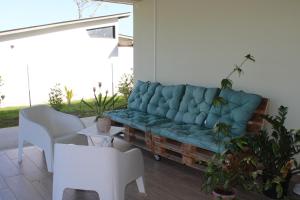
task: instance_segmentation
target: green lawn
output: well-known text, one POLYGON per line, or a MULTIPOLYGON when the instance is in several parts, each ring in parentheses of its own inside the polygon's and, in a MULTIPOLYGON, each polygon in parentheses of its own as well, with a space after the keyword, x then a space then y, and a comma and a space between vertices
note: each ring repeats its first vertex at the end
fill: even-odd
MULTIPOLYGON (((20 106, 18 107, 12 107, 0 108, 0 128, 10 127, 19 125, 18 124, 18 118, 19 110, 23 108, 25 108, 25 106, 20 106)), ((61 112, 63 112, 75 115, 80 117, 84 117, 95 116, 95 113, 85 105, 83 104, 79 101, 73 101, 70 106, 65 104, 61 110, 61 112)), ((122 106, 126 105, 126 102, 124 98, 120 98, 116 104, 116 108, 122 107, 122 106)), ((88 102, 92 102, 94 100, 88 100, 88 102)))

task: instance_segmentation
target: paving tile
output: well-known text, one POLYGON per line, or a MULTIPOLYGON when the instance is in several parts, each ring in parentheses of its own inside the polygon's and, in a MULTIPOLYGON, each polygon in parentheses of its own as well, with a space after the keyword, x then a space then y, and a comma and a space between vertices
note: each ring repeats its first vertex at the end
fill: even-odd
POLYGON ((49 176, 52 174, 50 173, 44 169, 41 169, 36 166, 35 163, 26 156, 24 156, 22 162, 19 163, 17 158, 13 160, 12 161, 22 175, 23 174, 28 180, 33 181, 43 179, 44 177, 49 176))
POLYGON ((0 200, 16 200, 16 198, 13 193, 12 193, 10 189, 6 188, 8 189, 0 189, 0 200))
POLYGON ((52 176, 47 176, 49 177, 46 177, 40 180, 40 184, 42 184, 45 189, 52 193, 53 184, 53 180, 52 176))
POLYGON ((0 176, 0 189, 8 188, 7 187, 7 186, 3 178, 0 176))
POLYGON ((19 174, 19 171, 10 159, 4 154, 2 155, 0 155, 0 176, 5 177, 17 175, 19 174))
POLYGON ((5 153, 7 155, 9 159, 14 160, 12 159, 17 159, 18 157, 18 149, 9 149, 11 150, 6 150, 5 153))
POLYGON ((24 153, 29 159, 33 161, 38 168, 43 169, 47 169, 46 163, 43 152, 41 149, 34 147, 28 147, 30 148, 25 148, 24 153))
MULTIPOLYGON (((160 162, 154 161, 152 153, 143 152, 145 168, 145 184, 147 195, 140 194, 134 181, 126 187, 125 200, 186 200, 211 199, 211 196, 201 191, 201 185, 203 181, 203 172, 198 171, 168 160, 163 158, 160 162)), ((40 149, 33 147, 26 147, 24 150, 24 161, 20 164, 17 162, 16 151, 0 152, 0 200, 51 200, 53 179, 52 181, 52 174, 47 172, 43 153, 40 149)), ((97 193, 92 191, 87 191, 66 189, 64 195, 64 200, 99 200, 97 193)), ((239 199, 248 200, 256 199, 259 200, 266 200, 267 198, 256 193, 251 193, 243 191, 238 191, 239 199)), ((123 146, 117 139, 115 146, 123 146)), ((293 200, 299 200, 300 197, 293 195, 293 200)), ((298 182, 299 179, 294 179, 294 182, 298 182)), ((292 183, 290 189, 292 189, 292 183)))
POLYGON ((6 177, 5 180, 7 184, 13 193, 14 193, 18 200, 43 200, 42 196, 37 192, 33 186, 23 175, 18 175, 20 176, 6 177))
POLYGON ((38 191, 39 194, 46 200, 52 200, 52 192, 48 190, 47 189, 40 181, 36 181, 32 182, 32 184, 36 191, 38 191))

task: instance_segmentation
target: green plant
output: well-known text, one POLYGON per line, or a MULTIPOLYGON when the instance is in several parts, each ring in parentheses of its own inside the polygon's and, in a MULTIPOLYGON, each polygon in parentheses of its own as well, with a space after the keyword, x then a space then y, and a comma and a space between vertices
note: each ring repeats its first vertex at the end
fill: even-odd
POLYGON ((261 174, 261 170, 257 166, 257 160, 252 158, 250 152, 244 151, 246 152, 220 154, 216 154, 208 161, 206 170, 204 175, 206 180, 202 186, 202 189, 207 192, 217 191, 220 194, 226 195, 230 195, 234 193, 234 189, 238 184, 249 190, 251 188, 257 187, 258 183, 256 182, 257 178, 256 177, 261 174))
MULTIPOLYGON (((229 162, 227 161, 226 157, 226 154, 218 153, 216 153, 207 163, 207 167, 205 173, 205 182, 202 186, 202 189, 206 191, 207 192, 211 192, 215 190, 218 190, 218 192, 222 192, 221 191, 225 194, 230 194, 233 192, 232 189, 234 185, 235 180, 235 174, 236 170, 225 170, 225 164, 229 162)), ((225 144, 224 136, 229 136, 230 134, 230 126, 224 123, 216 123, 214 127, 213 131, 215 134, 214 140, 218 147, 218 151, 221 152, 220 150, 221 146, 225 144)))
MULTIPOLYGON (((96 120, 99 118, 105 117, 104 114, 107 111, 114 109, 115 103, 119 99, 115 93, 112 97, 108 97, 108 91, 105 92, 105 96, 104 97, 100 91, 97 95, 96 92, 96 87, 93 88, 94 97, 94 101, 90 103, 86 101, 83 99, 80 101, 84 104, 89 108, 94 111, 94 112, 96 115, 96 120)), ((99 90, 101 90, 101 88, 102 84, 100 82, 98 85, 99 90)))
POLYGON ((120 81, 119 82, 118 89, 119 93, 121 93, 124 97, 127 100, 129 96, 130 95, 133 88, 133 75, 131 74, 123 74, 120 81))
POLYGON ((60 110, 62 108, 63 104, 63 97, 62 90, 60 88, 60 84, 54 84, 56 85, 52 88, 50 88, 49 97, 49 102, 50 106, 57 110, 60 110))
MULTIPOLYGON (((206 192, 210 192, 214 190, 226 194, 233 193, 233 188, 243 180, 242 184, 245 188, 250 185, 247 180, 252 180, 251 173, 257 173, 255 163, 254 161, 250 162, 247 157, 248 153, 239 154, 231 153, 229 154, 225 153, 217 153, 207 162, 207 168, 205 172, 205 183, 203 184, 203 188, 206 192), (243 163, 238 161, 243 160, 243 163)), ((231 135, 231 125, 221 122, 217 122, 214 127, 214 140, 217 145, 220 152, 222 146, 228 146, 232 138, 231 135)), ((234 69, 229 73, 227 77, 221 80, 221 89, 231 89, 233 85, 233 81, 229 78, 235 73, 238 73, 239 77, 243 73, 242 66, 249 60, 255 62, 253 55, 247 54, 244 58, 240 65, 234 65, 234 69)), ((227 104, 226 100, 222 97, 218 96, 213 101, 213 106, 217 107, 227 104)))
MULTIPOLYGON (((5 95, 1 94, 1 90, 0 93, 0 106, 5 97, 5 95)), ((0 78, 0 87, 3 86, 3 81, 1 75, 0 78)))
MULTIPOLYGON (((225 78, 221 80, 221 89, 232 89, 233 83, 234 82, 230 79, 233 74, 236 73, 240 76, 244 73, 243 69, 242 68, 244 64, 248 61, 256 62, 255 61, 255 57, 250 54, 246 54, 248 55, 244 56, 244 60, 238 65, 236 64, 231 72, 225 78)), ((226 104, 226 101, 221 97, 216 97, 213 101, 213 105, 215 106, 219 106, 223 104, 226 104)))
POLYGON ((236 149, 240 151, 246 148, 251 150, 258 161, 262 167, 262 171, 261 178, 263 179, 261 187, 261 190, 268 191, 271 189, 275 189, 278 198, 286 195, 285 187, 283 189, 284 183, 288 183, 291 177, 296 174, 300 173, 300 166, 295 159, 295 157, 300 151, 300 130, 288 129, 285 127, 285 123, 287 116, 288 108, 281 105, 278 109, 278 114, 275 116, 267 115, 263 115, 262 118, 268 122, 271 126, 270 130, 265 129, 260 132, 260 134, 243 136, 243 137, 235 139, 232 143, 235 145, 236 149))
POLYGON ((65 96, 67 100, 68 105, 71 105, 71 101, 73 97, 73 90, 71 89, 69 90, 66 86, 64 87, 65 91, 65 96))

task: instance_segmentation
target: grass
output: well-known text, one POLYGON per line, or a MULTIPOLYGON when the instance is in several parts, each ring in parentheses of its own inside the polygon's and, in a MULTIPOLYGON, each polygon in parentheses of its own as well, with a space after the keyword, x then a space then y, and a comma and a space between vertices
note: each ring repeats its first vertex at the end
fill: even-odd
MULTIPOLYGON (((21 109, 26 107, 24 106, 19 106, 15 107, 10 107, 0 108, 0 128, 12 127, 13 126, 18 126, 18 123, 19 117, 18 117, 20 108, 21 109)), ((63 112, 81 117, 86 117, 95 116, 95 113, 89 108, 80 101, 73 101, 70 105, 64 104, 62 109, 59 111, 63 112)), ((119 98, 115 105, 116 108, 124 107, 125 104, 126 106, 126 100, 123 98, 119 98)), ((91 99, 87 101, 89 102, 93 102, 93 100, 91 99)))

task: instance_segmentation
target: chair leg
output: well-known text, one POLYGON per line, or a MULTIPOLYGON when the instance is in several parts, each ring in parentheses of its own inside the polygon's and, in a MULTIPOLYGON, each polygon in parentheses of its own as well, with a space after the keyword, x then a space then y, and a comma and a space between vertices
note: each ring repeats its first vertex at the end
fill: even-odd
POLYGON ((141 177, 137 178, 136 181, 138 189, 140 193, 147 193, 145 191, 144 180, 142 175, 141 177))
POLYGON ((18 162, 22 162, 23 154, 23 150, 24 140, 20 137, 19 136, 18 147, 18 162))
POLYGON ((60 188, 54 185, 53 189, 52 200, 62 200, 63 198, 64 188, 60 187, 62 188, 60 188))
POLYGON ((52 152, 48 150, 44 150, 44 153, 46 161, 48 172, 52 172, 51 173, 53 172, 53 161, 52 152))

